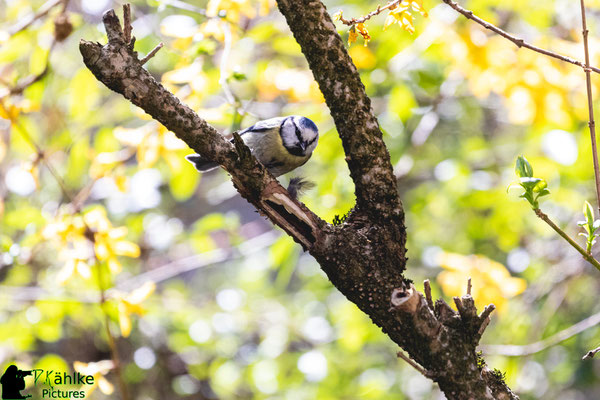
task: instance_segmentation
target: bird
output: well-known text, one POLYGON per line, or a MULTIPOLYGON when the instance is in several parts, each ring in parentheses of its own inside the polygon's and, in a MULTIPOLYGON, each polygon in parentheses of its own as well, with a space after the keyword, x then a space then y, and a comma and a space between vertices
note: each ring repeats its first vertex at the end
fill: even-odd
MULTIPOLYGON (((317 145, 319 136, 318 129, 313 121, 303 116, 293 115, 294 116, 278 117, 260 121, 238 133, 251 152, 275 177, 285 174, 305 164, 311 156, 317 145)), ((218 168, 218 164, 197 154, 192 154, 185 157, 199 172, 206 172, 218 168)))

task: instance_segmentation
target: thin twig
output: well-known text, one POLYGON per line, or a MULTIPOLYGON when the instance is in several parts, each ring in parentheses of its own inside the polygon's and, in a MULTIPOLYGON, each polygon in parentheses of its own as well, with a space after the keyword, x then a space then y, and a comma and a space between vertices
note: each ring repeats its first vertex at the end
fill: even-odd
POLYGON ((598 159, 596 140, 595 124, 592 97, 591 75, 589 66, 590 64, 589 57, 588 34, 589 32, 587 28, 585 7, 584 0, 580 0, 582 20, 582 32, 585 57, 585 67, 587 95, 589 120, 588 123, 590 134, 592 149, 592 154, 596 188, 598 210, 600 211, 600 169, 598 159))
POLYGON ((123 30, 125 43, 129 44, 131 40, 132 25, 131 24, 131 8, 129 3, 123 5, 123 20, 124 18, 123 26, 123 30))
POLYGON ((481 322, 481 324, 478 330, 478 334, 481 336, 482 335, 489 324, 491 320, 490 315, 495 309, 496 308, 494 304, 489 304, 489 305, 485 307, 484 311, 480 314, 479 318, 481 322))
POLYGON ((64 0, 49 0, 40 7, 36 14, 31 15, 18 23, 12 27, 8 30, 10 37, 26 29, 34 23, 34 22, 48 14, 52 9, 64 0))
POLYGON ((548 50, 543 49, 526 42, 522 39, 512 35, 490 23, 476 16, 473 12, 462 7, 452 0, 442 0, 442 1, 467 18, 496 33, 512 42, 519 47, 523 47, 556 59, 576 65, 584 69, 590 69, 596 73, 600 73, 600 69, 595 67, 588 66, 580 61, 558 54, 548 50))
POLYGON ((361 17, 357 18, 352 18, 349 20, 343 18, 340 13, 339 20, 344 24, 350 26, 354 25, 357 23, 363 23, 387 9, 393 8, 402 2, 402 0, 396 0, 392 1, 382 7, 379 4, 375 10, 361 17))
POLYGON ((591 350, 582 357, 582 360, 586 360, 590 359, 594 357, 596 353, 600 352, 600 347, 594 348, 596 349, 591 350))
POLYGON ((234 106, 237 113, 237 100, 234 95, 228 82, 229 74, 227 70, 227 66, 232 46, 232 35, 230 25, 225 22, 223 31, 224 33, 224 43, 223 50, 221 54, 219 69, 220 76, 219 79, 219 83, 222 88, 228 103, 234 106))
POLYGON ((6 108, 3 101, 0 98, 0 107, 4 110, 6 115, 8 115, 11 123, 21 134, 24 139, 33 147, 36 152, 38 158, 46 167, 53 176, 58 184, 62 192, 64 197, 70 202, 72 202, 72 197, 66 187, 66 185, 58 173, 46 158, 44 150, 37 143, 29 133, 12 115, 6 108))
POLYGON ((155 48, 142 59, 140 61, 141 64, 143 65, 151 59, 164 45, 161 41, 155 48))
POLYGON ((482 349, 485 354, 496 354, 508 356, 524 356, 534 354, 542 351, 574 336, 586 330, 596 326, 600 323, 600 312, 599 312, 547 338, 537 342, 525 345, 482 345, 482 349))
POLYGON ((425 297, 428 305, 431 310, 434 310, 434 305, 432 297, 430 282, 428 279, 424 281, 424 287, 425 297))
POLYGON ((589 262, 600 271, 600 263, 593 256, 589 254, 561 229, 554 222, 549 219, 549 217, 539 209, 533 209, 537 216, 545 222, 562 237, 574 248, 583 256, 583 258, 589 262))
POLYGON ((162 0, 161 3, 163 5, 169 6, 180 9, 197 13, 201 15, 206 16, 206 10, 192 5, 180 0, 162 0))
MULTIPOLYGON (((112 360, 113 361, 114 369, 118 381, 122 399, 126 400, 130 399, 127 387, 124 380, 120 363, 120 357, 116 341, 110 327, 110 315, 106 307, 106 300, 107 302, 102 275, 102 269, 104 264, 97 260, 96 261, 97 281, 100 297, 100 306, 104 316, 104 324, 112 360)), ((93 234, 91 236, 93 239, 93 234)))
MULTIPOLYGON (((168 262, 150 270, 131 277, 116 284, 116 289, 107 289, 104 294, 107 299, 113 298, 116 291, 123 292, 128 292, 148 282, 153 282, 157 285, 186 273, 246 257, 268 248, 280 236, 275 230, 271 230, 249 239, 230 249, 217 249, 197 254, 168 262)), ((0 298, 7 298, 14 302, 32 302, 36 301, 55 302, 98 303, 99 292, 89 291, 65 292, 63 288, 56 288, 48 289, 35 286, 14 286, 0 285, 0 298)))
POLYGON ((467 287, 467 294, 470 295, 471 295, 472 287, 472 282, 471 277, 468 278, 467 287))
POLYGON ((431 374, 426 370, 418 364, 408 357, 401 351, 397 352, 397 357, 402 359, 405 361, 420 373, 427 378, 431 378, 431 374))
POLYGON ((9 88, 7 95, 11 95, 20 94, 26 89, 30 86, 44 78, 50 70, 50 61, 51 55, 54 49, 57 42, 55 38, 52 42, 47 54, 46 61, 44 68, 40 73, 26 77, 22 79, 13 87, 9 88))
POLYGON ((489 317, 492 312, 496 309, 496 306, 494 304, 490 304, 485 307, 483 312, 480 314, 479 319, 483 321, 489 317))

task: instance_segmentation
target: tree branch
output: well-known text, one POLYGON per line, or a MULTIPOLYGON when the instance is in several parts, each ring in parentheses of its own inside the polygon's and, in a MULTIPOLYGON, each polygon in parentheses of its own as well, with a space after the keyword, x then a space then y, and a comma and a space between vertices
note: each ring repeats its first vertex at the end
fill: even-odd
POLYGON ((275 224, 283 229, 306 249, 310 249, 321 234, 320 228, 326 224, 303 205, 290 197, 288 193, 254 157, 240 157, 236 149, 211 126, 160 84, 146 71, 132 48, 133 38, 128 43, 118 18, 113 10, 108 10, 102 18, 109 38, 106 46, 81 40, 80 47, 84 62, 97 79, 141 108, 174 133, 194 150, 207 159, 217 162, 231 174, 234 184, 243 197, 253 204, 275 224))
POLYGON ((366 95, 365 88, 355 67, 324 5, 319 1, 307 1, 277 0, 278 7, 284 16, 295 38, 300 45, 329 108, 342 142, 351 176, 354 182, 358 208, 363 212, 378 213, 390 216, 400 223, 404 213, 397 194, 397 189, 389 154, 382 138, 382 132, 372 110, 370 98, 366 95))
POLYGON ((432 309, 427 301, 402 274, 406 266, 404 214, 397 191, 388 152, 382 139, 382 134, 357 71, 323 4, 317 0, 279 0, 278 4, 306 57, 330 109, 343 144, 350 172, 356 186, 357 207, 342 224, 334 227, 321 220, 303 205, 291 198, 287 192, 250 153, 238 135, 234 134, 234 145, 228 142, 212 127, 158 83, 142 66, 130 43, 124 41, 124 33, 113 10, 103 16, 109 42, 106 46, 81 40, 80 48, 85 64, 101 82, 142 108, 205 158, 215 161, 229 172, 238 191, 260 211, 283 229, 313 255, 334 285, 373 320, 393 341, 399 345, 438 382, 448 399, 517 399, 499 376, 480 365, 476 349, 492 308, 478 317, 471 295, 466 295, 456 301, 462 305, 458 314, 440 299, 432 309))
POLYGON ((582 62, 530 44, 522 39, 510 34, 509 33, 473 14, 473 11, 465 9, 455 2, 451 0, 441 0, 446 4, 467 18, 477 23, 487 29, 507 39, 512 42, 520 48, 523 47, 547 56, 569 63, 579 66, 585 70, 589 68, 591 70, 597 73, 600 73, 600 69, 595 67, 588 67, 582 62))
POLYGON ((536 342, 524 345, 483 345, 482 349, 485 354, 497 354, 507 356, 525 356, 537 353, 542 351, 574 336, 588 329, 598 325, 600 322, 600 313, 596 313, 579 322, 544 339, 536 342))
POLYGON ((582 33, 585 59, 586 91, 588 103, 588 116, 589 114, 588 124, 592 149, 592 154, 596 189, 598 210, 600 211, 600 169, 598 159, 596 137, 595 124, 593 106, 592 87, 591 83, 590 62, 588 40, 588 33, 584 0, 580 0, 580 4, 582 19, 582 33))

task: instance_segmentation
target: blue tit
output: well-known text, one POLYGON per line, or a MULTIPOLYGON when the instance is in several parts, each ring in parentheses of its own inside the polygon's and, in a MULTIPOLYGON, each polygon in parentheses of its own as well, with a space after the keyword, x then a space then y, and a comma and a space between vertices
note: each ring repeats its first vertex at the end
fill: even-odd
MULTIPOLYGON (((317 127, 311 119, 301 116, 289 116, 287 117, 278 117, 258 122, 254 125, 239 132, 240 137, 249 148, 252 154, 276 177, 289 172, 306 163, 311 156, 317 144, 319 135, 317 127)), ((195 167, 199 172, 205 172, 217 168, 218 164, 207 160, 197 154, 185 156, 195 167)))

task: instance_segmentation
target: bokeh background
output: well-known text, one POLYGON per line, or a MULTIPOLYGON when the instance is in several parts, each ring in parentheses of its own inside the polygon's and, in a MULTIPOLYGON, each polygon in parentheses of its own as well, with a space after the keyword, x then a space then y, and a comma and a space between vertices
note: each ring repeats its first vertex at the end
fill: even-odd
MULTIPOLYGON (((53 1, 0 0, 0 368, 17 363, 21 369, 38 368, 94 374, 98 385, 84 388, 91 399, 120 398, 119 377, 127 385, 132 399, 443 399, 438 387, 396 356, 397 347, 363 314, 332 287, 311 256, 261 216, 236 193, 225 172, 219 170, 200 175, 184 160, 188 147, 138 109, 100 84, 84 66, 77 47, 80 38, 106 42, 100 16, 108 8, 120 9, 123 2, 89 0, 53 1), (122 368, 118 371, 111 360, 117 353, 122 368)), ((583 354, 600 344, 598 291, 600 274, 543 223, 508 185, 515 180, 514 161, 522 153, 531 161, 535 175, 547 181, 551 192, 541 208, 573 237, 578 235, 584 200, 595 204, 584 73, 580 68, 522 49, 467 20, 440 1, 425 0, 391 21, 384 12, 365 23, 372 40, 365 46, 361 35, 349 46, 383 130, 406 213, 408 232, 408 275, 420 290, 424 279, 431 280, 434 296, 447 298, 464 293, 469 275, 478 307, 493 302, 498 308, 481 343, 489 365, 506 373, 507 383, 525 399, 600 399, 600 361, 580 361, 583 354), (576 334, 557 344, 556 334, 590 317, 576 334)), ((272 0, 149 1, 131 1, 136 49, 143 56, 161 41, 165 46, 146 64, 152 75, 225 134, 265 118, 297 113, 316 122, 322 134, 312 160, 289 176, 305 176, 317 185, 300 199, 327 222, 346 214, 354 204, 353 186, 336 129, 299 48, 272 0)), ((579 1, 472 0, 460 2, 483 18, 535 44, 583 60, 579 1)), ((600 1, 587 2, 592 65, 600 65, 600 1)), ((377 8, 376 1, 325 1, 331 13, 342 10, 344 18, 357 17, 377 8)), ((337 21, 340 34, 348 42, 350 28, 337 21)), ((593 75, 594 100, 600 91, 599 78, 593 75)), ((40 393, 28 380, 29 393, 40 393)))

